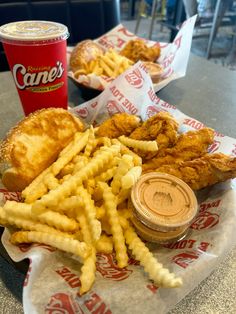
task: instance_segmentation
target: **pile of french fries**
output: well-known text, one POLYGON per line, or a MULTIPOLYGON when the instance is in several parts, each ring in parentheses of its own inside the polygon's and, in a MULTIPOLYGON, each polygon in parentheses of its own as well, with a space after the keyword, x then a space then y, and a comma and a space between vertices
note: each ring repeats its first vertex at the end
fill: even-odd
POLYGON ((117 139, 110 139, 106 137, 96 137, 96 130, 92 126, 83 133, 76 133, 73 140, 61 151, 56 161, 39 175, 32 183, 22 191, 23 202, 7 201, 0 209, 0 224, 7 226, 14 226, 15 230, 11 235, 10 241, 14 244, 27 243, 42 243, 77 256, 82 264, 78 263, 81 273, 80 278, 81 282, 80 295, 90 290, 95 280, 96 270, 96 252, 109 253, 114 252, 118 267, 122 268, 128 266, 129 252, 138 260, 150 277, 158 286, 167 287, 180 287, 183 281, 161 265, 137 235, 131 223, 132 213, 130 206, 130 190, 141 174, 142 159, 128 148, 134 146, 141 150, 153 150, 158 149, 156 143, 145 144, 136 140, 128 140, 124 137, 117 139))
POLYGON ((75 78, 77 78, 81 75, 87 75, 92 73, 98 76, 106 76, 111 78, 115 78, 125 71, 126 70, 132 65, 133 65, 133 61, 132 61, 125 57, 120 55, 113 49, 109 49, 104 55, 99 56, 95 59, 91 60, 90 62, 86 63, 83 64, 83 68, 79 69, 75 72, 74 73, 75 78))

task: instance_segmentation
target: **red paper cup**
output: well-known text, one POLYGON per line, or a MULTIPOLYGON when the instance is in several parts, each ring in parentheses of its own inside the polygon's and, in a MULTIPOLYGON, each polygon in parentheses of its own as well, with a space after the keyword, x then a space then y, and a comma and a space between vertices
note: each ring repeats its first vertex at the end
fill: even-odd
POLYGON ((21 21, 7 24, 0 27, 0 36, 7 58, 21 101, 25 115, 43 108, 54 107, 67 109, 68 105, 67 74, 66 47, 66 40, 69 36, 67 27, 62 24, 46 21, 21 21))

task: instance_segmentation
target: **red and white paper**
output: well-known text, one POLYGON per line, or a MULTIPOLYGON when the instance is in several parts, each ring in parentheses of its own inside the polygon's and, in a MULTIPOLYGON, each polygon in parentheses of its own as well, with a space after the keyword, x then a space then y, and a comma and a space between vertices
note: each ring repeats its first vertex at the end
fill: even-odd
MULTIPOLYGON (((134 313, 138 314, 149 313, 165 313, 173 307, 211 273, 214 269, 236 243, 235 231, 236 227, 236 180, 229 180, 198 192, 199 212, 191 226, 190 231, 186 238, 180 241, 161 246, 156 244, 146 243, 155 256, 168 269, 184 279, 182 288, 169 289, 159 288, 149 280, 143 269, 136 260, 130 257, 129 264, 125 269, 118 269, 113 254, 97 254, 96 277, 95 283, 91 290, 83 296, 79 295, 81 263, 74 257, 45 245, 29 245, 13 246, 9 241, 9 230, 5 229, 2 239, 3 244, 11 258, 15 261, 20 261, 26 258, 30 258, 30 266, 25 281, 23 292, 23 303, 25 314, 40 313, 54 314, 59 313, 123 314, 134 313)), ((72 109, 73 113, 80 116, 86 123, 97 125, 113 114, 119 112, 126 112, 138 115, 144 120, 156 113, 162 111, 170 112, 180 124, 179 132, 203 128, 204 124, 182 113, 173 105, 167 103, 156 96, 149 76, 141 63, 137 63, 133 68, 128 70, 121 76, 114 81, 97 97, 72 109)), ((236 139, 231 138, 215 132, 215 142, 210 148, 210 152, 222 152, 236 157, 236 139)), ((17 199, 19 195, 2 191, 1 196, 3 202, 7 199, 17 199)))
MULTIPOLYGON (((160 43, 149 40, 145 40, 149 47, 157 45, 161 47, 161 54, 158 61, 162 66, 164 70, 162 80, 158 83, 154 84, 154 89, 156 93, 170 82, 181 77, 185 76, 190 52, 193 31, 196 19, 195 15, 184 22, 172 43, 160 43)), ((129 31, 121 23, 109 32, 95 40, 94 41, 106 49, 112 48, 119 52, 125 45, 129 41, 139 37, 129 31)), ((73 72, 69 70, 68 75, 70 77, 76 82, 87 87, 103 91, 114 79, 103 76, 97 76, 94 74, 82 75, 75 79, 73 72)), ((73 48, 69 48, 68 51, 68 59, 70 54, 70 53, 73 48)))

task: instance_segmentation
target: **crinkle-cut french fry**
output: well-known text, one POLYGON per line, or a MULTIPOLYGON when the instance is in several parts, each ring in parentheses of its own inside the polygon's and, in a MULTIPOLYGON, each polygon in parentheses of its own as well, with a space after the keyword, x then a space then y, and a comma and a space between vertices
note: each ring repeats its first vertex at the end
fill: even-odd
MULTIPOLYGON (((79 132, 75 134, 74 140, 67 145, 61 152, 59 155, 59 157, 56 162, 54 162, 51 166, 46 169, 33 180, 31 184, 22 191, 22 196, 25 200, 26 203, 32 203, 47 193, 48 190, 46 186, 52 184, 51 172, 52 173, 56 176, 64 166, 63 165, 68 159, 70 155, 74 153, 73 148, 76 145, 74 144, 78 142, 80 143, 79 139, 87 132, 83 133, 79 132), (49 183, 48 181, 48 175, 51 179, 49 183), (59 170, 60 166, 62 168, 59 170)), ((54 183, 54 187, 55 189, 55 185, 54 183)))
POLYGON ((89 291, 93 284, 95 280, 96 266, 96 250, 92 245, 90 255, 85 259, 84 260, 83 266, 81 268, 80 283, 81 281, 80 293, 81 295, 89 291))
POLYGON ((41 197, 48 192, 48 189, 45 183, 44 182, 40 182, 37 188, 33 189, 30 193, 30 194, 27 195, 24 201, 26 202, 24 203, 30 203, 28 204, 32 203, 41 197))
POLYGON ((131 189, 121 189, 121 190, 117 196, 117 203, 118 205, 125 201, 125 200, 129 199, 130 195, 130 193, 131 189))
POLYGON ((59 185, 58 179, 54 177, 55 176, 51 173, 49 173, 49 175, 48 173, 44 179, 44 183, 50 191, 51 190, 57 188, 59 185))
POLYGON ((84 182, 84 185, 86 189, 89 187, 93 188, 94 189, 96 185, 95 179, 93 178, 91 178, 87 180, 84 182))
POLYGON ((67 175, 70 174, 72 174, 73 170, 75 165, 73 161, 72 161, 66 165, 65 166, 60 172, 59 174, 60 178, 62 178, 67 175))
POLYGON ((90 156, 92 152, 92 151, 96 145, 98 143, 95 140, 95 136, 93 126, 91 126, 89 130, 89 134, 87 143, 85 147, 84 154, 84 156, 89 157, 90 157, 90 156))
POLYGON ((101 223, 102 231, 106 233, 108 235, 112 235, 111 227, 107 216, 106 215, 104 216, 100 219, 101 223))
POLYGON ((97 252, 102 253, 108 254, 113 252, 113 244, 112 237, 110 237, 104 234, 103 233, 99 239, 96 244, 96 248, 97 252))
POLYGON ((137 181, 141 175, 142 171, 142 167, 138 166, 131 168, 121 179, 121 185, 122 189, 128 189, 132 187, 137 181))
POLYGON ((25 218, 26 219, 30 219, 44 223, 50 226, 52 226, 59 230, 64 231, 72 232, 77 230, 79 227, 78 223, 73 219, 59 213, 49 210, 35 217, 32 214, 32 206, 31 204, 27 204, 14 201, 8 201, 4 204, 3 208, 6 212, 17 217, 25 218))
POLYGON ((80 196, 76 195, 72 195, 74 196, 71 196, 62 200, 57 206, 53 207, 50 208, 54 211, 56 211, 61 213, 65 213, 67 215, 72 210, 77 214, 83 210, 83 200, 80 196))
POLYGON ((141 166, 142 164, 142 158, 138 155, 132 151, 118 140, 119 139, 112 139, 111 141, 113 145, 118 144, 120 143, 121 145, 121 152, 122 156, 124 154, 128 154, 132 156, 133 158, 134 166, 141 166))
POLYGON ((110 180, 111 179, 112 179, 115 174, 117 170, 117 166, 115 166, 113 167, 108 169, 100 174, 99 176, 95 177, 95 180, 96 182, 103 181, 105 182, 110 180))
POLYGON ((50 167, 46 169, 33 180, 22 192, 22 196, 25 200, 26 203, 32 203, 46 193, 47 193, 47 187, 44 182, 44 179, 46 175, 50 173, 50 167))
POLYGON ((100 221, 97 220, 96 215, 96 208, 90 194, 89 195, 88 191, 81 186, 77 188, 77 194, 83 199, 85 216, 86 216, 87 220, 89 226, 93 241, 96 242, 99 238, 101 234, 101 225, 100 221))
POLYGON ((35 231, 19 231, 12 234, 10 240, 12 244, 29 243, 40 243, 52 246, 53 247, 66 252, 74 254, 77 256, 81 257, 83 259, 87 258, 91 252, 91 247, 84 242, 81 242, 75 239, 64 237, 60 235, 41 232, 35 231))
POLYGON ((47 223, 49 226, 53 226, 58 229, 64 231, 68 231, 73 232, 77 230, 78 230, 79 226, 77 222, 72 218, 70 218, 65 215, 52 211, 47 211, 37 216, 37 219, 43 223, 47 223))
POLYGON ((72 172, 72 176, 73 175, 77 172, 81 170, 89 161, 89 159, 85 156, 76 156, 78 157, 76 162, 75 163, 74 168, 72 172))
POLYGON ((102 187, 103 191, 104 204, 111 228, 111 230, 113 237, 114 245, 116 253, 116 260, 117 258, 118 267, 122 268, 128 265, 128 259, 127 250, 125 245, 125 241, 122 229, 119 222, 119 218, 116 207, 117 207, 116 198, 116 196, 112 193, 112 189, 105 183, 103 182, 99 182, 100 186, 102 187))
POLYGON ((124 209, 120 209, 119 208, 118 213, 120 217, 124 217, 126 219, 130 219, 133 215, 132 210, 128 208, 122 208, 124 209))
POLYGON ((145 141, 132 139, 123 135, 118 138, 120 142, 127 146, 141 150, 145 151, 149 151, 154 152, 158 151, 158 146, 156 141, 145 141))
POLYGON ((121 186, 121 180, 124 175, 133 167, 133 160, 132 156, 126 154, 124 155, 123 155, 119 163, 115 174, 111 183, 112 191, 114 194, 118 194, 120 190, 121 186))
POLYGON ((78 69, 78 70, 74 72, 74 77, 77 78, 81 75, 87 75, 87 73, 86 69, 78 69))
POLYGON ((105 215, 105 210, 104 206, 97 207, 96 205, 96 218, 99 219, 103 218, 105 215))
POLYGON ((33 220, 15 216, 10 216, 9 213, 5 212, 1 206, 0 208, 0 221, 4 221, 3 225, 5 226, 10 225, 16 226, 17 228, 21 228, 28 231, 37 231, 57 234, 62 236, 67 237, 73 238, 75 236, 72 234, 66 233, 44 224, 37 222, 33 220))
POLYGON ((74 139, 72 147, 65 153, 61 155, 59 155, 59 158, 53 163, 51 167, 51 171, 54 175, 55 176, 63 169, 65 165, 69 163, 73 158, 75 156, 84 148, 88 140, 89 132, 89 130, 87 130, 80 136, 82 137, 76 138, 74 139))
POLYGON ((73 139, 68 143, 66 147, 65 146, 59 154, 58 157, 60 157, 67 154, 72 148, 74 145, 75 141, 78 141, 81 136, 82 136, 84 132, 76 132, 74 135, 73 139))
POLYGON ((109 165, 109 163, 113 158, 119 154, 120 149, 120 145, 113 145, 106 151, 102 151, 98 156, 94 157, 79 171, 73 175, 66 181, 61 184, 57 189, 51 191, 47 194, 43 195, 41 199, 36 201, 32 206, 32 211, 36 215, 45 211, 47 207, 54 206, 58 205, 61 200, 71 195, 72 191, 76 191, 77 186, 78 186, 84 181, 100 172, 104 167, 105 165, 109 165))
POLYGON ((110 138, 106 137, 99 137, 97 140, 97 145, 101 145, 109 147, 112 145, 111 142, 110 138))
POLYGON ((62 178, 59 180, 60 184, 61 184, 67 180, 71 177, 71 174, 68 174, 66 175, 62 178))
POLYGON ((81 229, 80 232, 81 230, 82 237, 84 242, 88 244, 92 244, 93 242, 92 236, 88 223, 87 219, 84 213, 83 214, 82 212, 77 215, 77 219, 80 225, 81 229))
POLYGON ((92 195, 95 202, 101 201, 103 199, 102 196, 102 190, 100 186, 98 185, 97 184, 93 192, 93 195, 92 195))
POLYGON ((145 272, 149 274, 150 279, 151 279, 159 286, 169 288, 180 287, 182 284, 182 279, 179 277, 175 277, 175 273, 170 273, 168 269, 164 268, 163 265, 156 260, 153 255, 144 244, 137 235, 133 228, 130 225, 124 232, 126 241, 130 249, 135 257, 140 263, 144 268, 145 272))
POLYGON ((7 224, 10 224, 7 219, 7 216, 5 212, 1 206, 0 208, 0 225, 5 226, 7 226, 7 224))
POLYGON ((127 229, 129 227, 129 223, 127 219, 125 217, 121 216, 119 216, 119 222, 121 226, 123 229, 127 229))
POLYGON ((96 250, 92 245, 93 241, 89 226, 88 227, 88 222, 84 214, 80 213, 77 217, 78 222, 79 221, 81 228, 81 232, 83 237, 83 241, 91 246, 92 250, 91 249, 91 254, 84 260, 84 264, 81 269, 81 274, 80 279, 81 283, 80 294, 82 294, 88 291, 92 286, 95 280, 96 264, 96 250))

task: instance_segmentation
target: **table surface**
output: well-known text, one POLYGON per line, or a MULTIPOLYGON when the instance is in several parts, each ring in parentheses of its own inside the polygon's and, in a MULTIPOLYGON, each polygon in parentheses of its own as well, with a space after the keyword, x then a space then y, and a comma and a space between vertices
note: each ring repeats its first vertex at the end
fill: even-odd
MULTIPOLYGON (((236 92, 236 72, 232 72, 222 67, 216 65, 196 56, 191 55, 187 71, 186 77, 172 82, 166 87, 158 93, 159 97, 173 105, 186 114, 197 119, 207 125, 228 136, 236 137, 236 126, 235 122, 236 112, 235 94, 236 92)), ((236 300, 235 296, 236 286, 236 248, 234 248, 225 258, 221 264, 213 271, 211 275, 207 278, 169 312, 169 314, 189 314, 216 313, 227 314, 236 312, 236 300)), ((0 256, 0 313, 8 314, 15 313, 23 313, 22 304, 22 288, 24 279, 24 275, 17 270, 0 256)), ((0 118, 1 125, 0 132, 0 138, 3 138, 9 128, 22 118, 23 114, 18 96, 10 72, 2 72, 0 75, 0 118)), ((82 103, 84 97, 89 95, 81 94, 71 81, 69 81, 69 104, 72 106, 82 103)))

